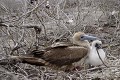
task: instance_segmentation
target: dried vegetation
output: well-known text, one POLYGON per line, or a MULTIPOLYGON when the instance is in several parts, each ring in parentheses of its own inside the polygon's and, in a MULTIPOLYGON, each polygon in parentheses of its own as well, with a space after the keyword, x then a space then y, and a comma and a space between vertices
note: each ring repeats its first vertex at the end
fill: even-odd
POLYGON ((43 49, 48 46, 58 41, 70 41, 70 38, 73 34, 74 33, 78 31, 84 31, 84 32, 89 34, 93 34, 101 39, 103 43, 103 47, 107 54, 107 65, 111 66, 108 68, 101 66, 102 70, 96 70, 97 67, 85 70, 70 72, 68 73, 60 71, 54 71, 47 67, 43 67, 26 64, 20 63, 9 65, 0 65, 0 80, 119 80, 120 78, 120 27, 119 17, 120 19, 120 14, 119 10, 120 6, 120 1, 118 0, 31 0, 32 1, 30 4, 29 0, 0 0, 0 58, 1 60, 6 58, 11 55, 15 55, 28 54, 31 50, 36 48, 43 49))

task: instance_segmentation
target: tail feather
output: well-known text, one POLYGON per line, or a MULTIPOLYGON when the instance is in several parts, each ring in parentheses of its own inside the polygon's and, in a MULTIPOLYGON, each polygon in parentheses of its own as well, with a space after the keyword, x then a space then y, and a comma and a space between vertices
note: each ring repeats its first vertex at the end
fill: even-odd
POLYGON ((47 66, 53 68, 51 69, 59 70, 63 70, 64 71, 68 69, 68 67, 66 66, 60 67, 62 66, 58 66, 54 64, 52 64, 40 58, 28 56, 10 56, 9 59, 4 59, 0 60, 0 65, 14 64, 19 63, 17 62, 27 63, 32 65, 41 66, 47 66))
POLYGON ((49 65, 49 62, 46 61, 40 58, 33 57, 23 56, 11 56, 11 59, 16 60, 23 63, 27 63, 32 65, 43 66, 49 65))
POLYGON ((30 53, 32 54, 36 57, 42 57, 42 56, 44 53, 44 51, 40 50, 42 51, 34 50, 30 53))

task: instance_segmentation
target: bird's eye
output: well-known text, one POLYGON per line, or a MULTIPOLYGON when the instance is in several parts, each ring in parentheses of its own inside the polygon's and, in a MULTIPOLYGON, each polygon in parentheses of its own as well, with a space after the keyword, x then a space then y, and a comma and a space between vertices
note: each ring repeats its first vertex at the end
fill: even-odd
POLYGON ((84 36, 81 36, 81 38, 84 38, 84 36))

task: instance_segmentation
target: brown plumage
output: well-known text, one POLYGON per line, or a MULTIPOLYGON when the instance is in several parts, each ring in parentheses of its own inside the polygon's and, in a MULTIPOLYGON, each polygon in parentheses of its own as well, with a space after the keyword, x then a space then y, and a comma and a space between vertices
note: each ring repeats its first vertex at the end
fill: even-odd
POLYGON ((47 61, 52 64, 54 64, 58 66, 69 65, 73 63, 73 62, 77 62, 78 61, 82 58, 88 53, 88 49, 84 47, 74 46, 58 46, 60 47, 55 47, 49 50, 45 51, 41 58, 46 61, 47 61))
POLYGON ((59 67, 59 68, 63 66, 66 66, 73 65, 71 64, 79 61, 86 56, 89 51, 88 45, 89 47, 89 42, 86 40, 90 40, 88 39, 93 40, 97 38, 93 37, 85 35, 86 34, 82 32, 78 32, 74 34, 73 39, 73 43, 67 43, 61 42, 53 44, 51 47, 49 47, 42 51, 34 51, 32 52, 32 56, 20 56, 22 57, 18 56, 14 56, 12 57, 23 62, 36 65, 41 65, 39 66, 44 65, 51 65, 59 67))

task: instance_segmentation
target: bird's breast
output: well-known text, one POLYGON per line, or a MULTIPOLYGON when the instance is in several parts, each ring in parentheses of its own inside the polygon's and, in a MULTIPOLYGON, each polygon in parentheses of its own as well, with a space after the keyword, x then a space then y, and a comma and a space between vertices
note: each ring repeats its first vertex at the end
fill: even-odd
POLYGON ((104 61, 106 56, 104 51, 103 51, 103 49, 98 49, 98 51, 95 48, 90 50, 90 54, 89 54, 89 61, 91 65, 93 65, 93 66, 101 65, 102 63, 101 59, 104 61), (100 59, 101 56, 101 59, 100 59), (100 55, 100 57, 99 56, 100 55), (98 54, 99 54, 99 55, 98 54))

